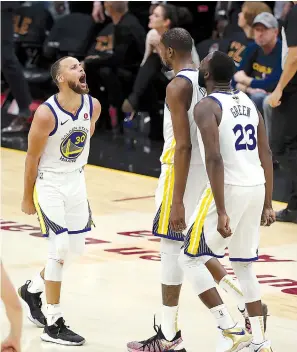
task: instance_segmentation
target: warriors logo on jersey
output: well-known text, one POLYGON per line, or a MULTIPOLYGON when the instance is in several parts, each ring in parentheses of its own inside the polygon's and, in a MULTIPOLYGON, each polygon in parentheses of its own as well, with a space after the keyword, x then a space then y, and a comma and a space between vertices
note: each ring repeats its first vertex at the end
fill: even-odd
POLYGON ((60 159, 62 161, 74 161, 77 159, 84 149, 86 141, 88 136, 87 133, 88 131, 74 129, 63 139, 61 144, 60 149, 62 156, 60 159))

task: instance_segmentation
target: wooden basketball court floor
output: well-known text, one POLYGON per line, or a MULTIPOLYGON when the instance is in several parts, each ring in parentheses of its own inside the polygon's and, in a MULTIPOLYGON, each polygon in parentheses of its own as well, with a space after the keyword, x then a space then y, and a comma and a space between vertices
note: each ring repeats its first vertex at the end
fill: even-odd
MULTIPOLYGON (((75 351, 79 348, 83 351, 96 352, 126 352, 126 343, 131 340, 148 338, 153 335, 153 317, 155 313, 159 323, 161 302, 160 281, 159 243, 150 233, 154 211, 154 193, 157 183, 157 179, 91 166, 87 166, 85 171, 90 202, 96 226, 88 235, 85 256, 71 266, 64 276, 62 295, 62 303, 65 320, 71 328, 86 338, 86 343, 83 347, 64 347, 41 342, 39 337, 42 331, 34 326, 24 317, 23 344, 23 352, 52 351, 75 351)), ((270 228, 262 228, 261 235, 260 260, 254 265, 260 281, 264 301, 268 304, 270 316, 268 322, 268 336, 273 342, 273 351, 278 352, 295 352, 297 348, 297 225, 277 223, 270 228)), ((2 193, 1 212, 2 258, 16 289, 43 267, 47 254, 47 240, 40 237, 36 216, 28 216, 22 213, 20 208, 22 194, 25 153, 1 148, 2 169, 1 178, 2 193)), ((194 294, 189 284, 185 282, 181 295, 179 324, 182 330, 188 352, 215 351, 216 339, 216 324, 212 317, 194 294)), ((240 319, 234 299, 222 293, 224 299, 235 319, 240 319)), ((8 333, 8 323, 2 311, 0 324, 3 338, 8 333)), ((227 257, 223 261, 228 271, 233 273, 227 257)), ((280 209, 283 205, 275 202, 275 208, 280 209)))

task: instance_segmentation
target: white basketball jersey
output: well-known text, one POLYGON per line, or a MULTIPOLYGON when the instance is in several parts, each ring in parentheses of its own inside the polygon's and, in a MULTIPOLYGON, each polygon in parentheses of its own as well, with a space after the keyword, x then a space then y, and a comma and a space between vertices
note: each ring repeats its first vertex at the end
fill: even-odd
MULTIPOLYGON (((243 186, 253 186, 260 185, 265 183, 264 171, 261 165, 258 150, 257 137, 257 133, 259 121, 259 116, 256 108, 254 104, 246 94, 242 92, 236 91, 234 93, 226 92, 216 92, 207 96, 215 101, 221 106, 222 112, 222 118, 219 127, 219 132, 220 150, 224 164, 224 180, 225 184, 243 186)), ((201 149, 202 156, 205 164, 205 152, 200 132, 198 129, 198 138, 201 149)))
POLYGON ((76 114, 74 115, 64 110, 60 105, 57 99, 56 94, 47 100, 44 104, 48 106, 55 118, 55 128, 50 134, 44 150, 40 160, 38 169, 41 171, 49 171, 53 172, 66 173, 74 171, 86 165, 88 160, 90 144, 90 126, 93 109, 92 99, 90 95, 81 95, 81 105, 76 114))
MULTIPOLYGON (((182 77, 188 80, 192 83, 193 89, 192 100, 191 105, 188 111, 188 115, 190 130, 192 148, 191 159, 190 164, 202 164, 202 160, 201 156, 198 142, 197 137, 197 127, 194 120, 194 110, 195 106, 203 97, 207 93, 205 93, 204 89, 200 88, 198 84, 198 70, 192 69, 182 69, 175 77, 182 77)), ((165 100, 164 115, 163 131, 164 139, 164 145, 162 154, 160 160, 162 164, 174 164, 175 141, 172 122, 171 114, 166 102, 165 100)))

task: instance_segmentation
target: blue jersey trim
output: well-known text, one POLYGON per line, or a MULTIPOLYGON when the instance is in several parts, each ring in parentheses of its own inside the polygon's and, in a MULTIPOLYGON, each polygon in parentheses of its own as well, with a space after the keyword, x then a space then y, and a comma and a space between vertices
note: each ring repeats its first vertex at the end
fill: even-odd
POLYGON ((179 72, 188 71, 197 72, 197 69, 193 69, 189 68, 187 69, 183 69, 178 72, 179 75, 179 72))
POLYGON ((165 238, 171 240, 182 242, 184 242, 184 238, 177 238, 173 236, 171 236, 164 234, 159 234, 155 232, 153 232, 153 235, 157 237, 165 238))
POLYGON ((184 250, 184 254, 190 257, 194 257, 209 256, 217 258, 224 258, 225 255, 215 255, 217 254, 207 252, 203 253, 199 253, 195 255, 188 253, 186 249, 184 250))
POLYGON ((216 102, 220 107, 222 111, 222 104, 221 103, 216 97, 212 96, 208 96, 203 99, 208 98, 209 98, 216 102))
POLYGON ((81 104, 75 115, 69 112, 64 109, 63 108, 59 103, 57 97, 57 95, 54 95, 54 100, 58 108, 63 112, 71 117, 73 121, 78 119, 78 117, 83 107, 84 103, 84 97, 85 96, 81 95, 81 104))
POLYGON ((218 91, 214 91, 211 93, 218 93, 228 95, 238 94, 239 92, 239 90, 233 90, 232 92, 222 91, 216 90, 218 91))
POLYGON ((54 116, 55 120, 55 126, 53 130, 49 135, 50 136, 54 135, 57 130, 58 126, 58 118, 56 113, 54 109, 48 102, 44 102, 43 104, 49 107, 54 116))
POLYGON ((89 99, 90 113, 90 121, 92 119, 93 111, 93 104, 92 97, 89 95, 88 94, 89 99))
POLYGON ((189 81, 192 86, 193 84, 192 80, 188 77, 183 75, 178 74, 176 77, 184 78, 185 79, 189 81))
POLYGON ((70 235, 73 234, 77 234, 84 233, 90 231, 91 231, 91 227, 89 227, 82 230, 74 231, 68 231, 69 236, 70 235))
POLYGON ((58 235, 62 233, 66 232, 69 230, 66 228, 64 228, 54 233, 56 234, 57 235, 58 235))
POLYGON ((232 262, 247 262, 256 261, 258 260, 258 256, 255 257, 246 259, 247 258, 230 258, 228 259, 232 262))

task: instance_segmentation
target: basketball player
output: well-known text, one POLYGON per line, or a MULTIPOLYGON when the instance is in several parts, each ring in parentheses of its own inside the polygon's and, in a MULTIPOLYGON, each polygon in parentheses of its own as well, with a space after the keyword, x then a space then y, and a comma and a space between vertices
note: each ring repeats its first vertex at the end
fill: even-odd
POLYGON ((6 311, 7 317, 10 323, 10 332, 8 336, 1 344, 1 352, 20 352, 21 350, 22 319, 22 308, 19 300, 15 290, 9 278, 1 261, 0 260, 1 270, 1 298, 3 302, 6 311))
POLYGON ((101 111, 101 106, 97 99, 92 98, 88 93, 88 87, 85 73, 78 60, 72 57, 64 57, 53 64, 51 68, 51 75, 59 89, 59 93, 49 98, 44 104, 40 105, 35 114, 28 138, 28 149, 25 168, 25 181, 22 205, 22 211, 27 214, 33 214, 37 212, 43 235, 48 236, 49 242, 48 258, 44 269, 31 281, 27 281, 19 290, 20 297, 27 303, 29 309, 28 318, 39 327, 44 327, 44 332, 41 336, 41 340, 64 345, 81 345, 85 342, 84 338, 73 332, 66 327, 60 305, 60 298, 62 275, 64 268, 77 257, 81 255, 84 249, 86 232, 91 230, 91 215, 88 203, 84 174, 84 167, 87 163, 90 145, 90 138, 94 132, 96 123, 101 111), (45 283, 47 307, 47 315, 46 320, 41 310, 42 303, 40 298, 45 283))
MULTIPOLYGON (((129 352, 142 351, 162 352, 170 350, 185 352, 182 341, 181 333, 178 329, 177 322, 179 296, 183 279, 183 272, 178 263, 178 259, 184 239, 183 231, 190 217, 194 211, 197 203, 207 183, 207 177, 200 153, 197 136, 197 130, 193 113, 195 105, 202 99, 205 91, 198 86, 198 71, 193 63, 191 55, 192 41, 190 34, 186 30, 179 28, 175 28, 166 32, 161 39, 160 48, 160 55, 165 66, 169 69, 174 69, 175 77, 167 87, 164 114, 164 137, 165 143, 161 158, 162 168, 156 193, 156 206, 157 212, 154 220, 153 231, 154 235, 161 237, 161 274, 163 302, 161 327, 154 326, 157 335, 141 342, 134 341, 127 344, 129 352)), ((236 281, 231 278, 217 260, 209 256, 206 260, 207 266, 220 286, 228 292, 233 293, 240 303, 243 313, 245 309, 241 291, 236 281)))
POLYGON ((244 92, 232 91, 230 84, 234 71, 234 63, 228 55, 218 51, 207 56, 201 63, 199 75, 199 84, 207 89, 208 96, 197 104, 194 111, 194 116, 198 129, 198 139, 203 159, 211 185, 206 188, 190 221, 185 242, 185 247, 181 252, 180 263, 186 275, 203 302, 216 317, 225 337, 230 337, 226 351, 238 351, 247 345, 243 342, 235 344, 231 333, 234 323, 222 301, 219 299, 214 280, 205 267, 205 256, 224 257, 226 247, 228 247, 230 260, 243 292, 252 328, 253 340, 250 349, 254 352, 271 352, 270 342, 265 340, 260 288, 252 264, 258 257, 260 223, 267 226, 275 222, 275 214, 272 207, 273 170, 271 153, 266 136, 263 119, 254 104, 244 92))

